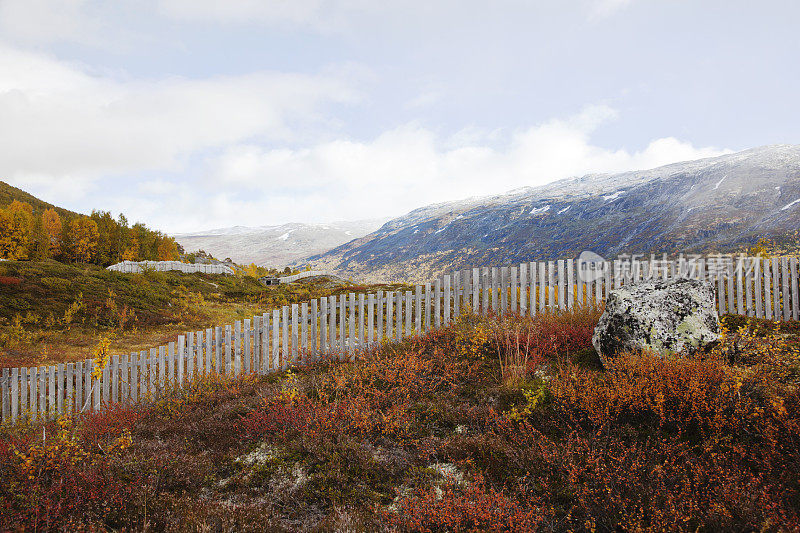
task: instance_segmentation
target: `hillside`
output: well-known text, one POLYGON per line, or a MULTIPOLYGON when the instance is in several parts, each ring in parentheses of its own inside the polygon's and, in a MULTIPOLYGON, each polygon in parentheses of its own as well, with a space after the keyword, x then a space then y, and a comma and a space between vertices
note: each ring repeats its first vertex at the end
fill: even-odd
POLYGON ((0 523, 20 530, 121 531, 499 531, 527 533, 533 531, 795 531, 800 520, 800 451, 797 332, 788 335, 769 322, 743 324, 740 318, 727 316, 729 331, 722 344, 704 356, 666 359, 620 353, 612 370, 600 370, 589 341, 598 313, 590 311, 573 315, 493 318, 465 317, 450 326, 397 345, 385 345, 355 362, 324 362, 263 377, 253 376, 235 381, 216 375, 150 401, 51 423, 0 428, 0 523))
POLYGON ((308 260, 317 267, 373 279, 426 280, 443 271, 452 268, 575 256, 586 249, 610 258, 622 253, 660 253, 728 251, 739 250, 764 236, 797 242, 797 231, 800 226, 800 145, 778 145, 758 148, 723 156, 674 164, 650 170, 564 179, 540 187, 519 189, 502 195, 427 206, 385 223, 378 231, 308 260))
POLYGON ((157 345, 175 338, 187 330, 227 324, 291 303, 306 301, 317 297, 365 289, 352 283, 326 278, 311 278, 298 283, 266 287, 249 275, 232 276, 170 272, 148 272, 144 274, 124 274, 93 265, 69 265, 50 260, 45 262, 17 261, 0 261, 0 367, 26 366, 84 359, 92 356, 92 351, 102 338, 111 338, 111 349, 116 353, 124 353, 157 345))
POLYGON ((89 216, 54 206, 5 183, 0 181, 0 259, 41 261, 52 259, 65 263, 85 263, 107 266, 123 260, 175 260, 179 257, 177 245, 173 239, 140 223, 130 224, 122 213, 115 220, 108 211, 93 210, 89 216))
POLYGON ((254 263, 271 268, 302 263, 307 257, 325 252, 350 241, 364 236, 379 228, 386 219, 376 220, 349 221, 320 224, 289 223, 276 226, 246 227, 242 226, 175 235, 175 239, 187 251, 203 250, 218 258, 230 258, 235 262, 242 264, 254 263))
POLYGON ((5 182, 0 181, 0 207, 4 207, 9 205, 15 200, 26 203, 32 206, 34 212, 40 214, 47 209, 52 209, 56 211, 61 218, 70 219, 79 216, 79 214, 69 210, 48 203, 28 193, 5 182))

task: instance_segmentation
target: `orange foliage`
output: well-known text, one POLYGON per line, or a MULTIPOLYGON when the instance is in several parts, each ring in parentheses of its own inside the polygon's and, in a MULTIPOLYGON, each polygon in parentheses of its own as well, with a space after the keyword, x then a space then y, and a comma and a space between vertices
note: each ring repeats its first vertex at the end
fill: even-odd
POLYGON ((158 260, 165 261, 177 260, 179 256, 177 245, 173 238, 166 237, 161 237, 158 247, 158 260))
POLYGON ((27 259, 31 236, 32 222, 32 217, 28 205, 16 201, 6 209, 0 208, 0 258, 15 260, 27 259))
POLYGON ((539 510, 535 500, 520 501, 486 484, 479 475, 475 482, 462 490, 452 485, 442 489, 421 490, 411 497, 401 500, 397 513, 389 512, 385 513, 386 518, 396 527, 402 531, 426 532, 455 531, 527 532, 537 530, 546 517, 539 510))
POLYGON ((42 214, 42 228, 45 233, 49 247, 50 256, 55 256, 60 252, 62 235, 62 222, 60 217, 56 211, 52 209, 47 209, 42 214))
POLYGON ((91 218, 83 216, 72 220, 69 225, 70 255, 72 260, 78 262, 90 262, 95 254, 98 245, 99 233, 97 225, 91 218))

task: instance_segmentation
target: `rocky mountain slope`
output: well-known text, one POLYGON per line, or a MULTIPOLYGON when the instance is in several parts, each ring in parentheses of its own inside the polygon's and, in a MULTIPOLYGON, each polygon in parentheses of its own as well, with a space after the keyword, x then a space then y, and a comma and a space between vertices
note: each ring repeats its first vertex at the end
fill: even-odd
POLYGON ((800 144, 761 147, 718 157, 685 162, 648 170, 565 179, 539 187, 518 189, 501 195, 426 206, 384 224, 378 231, 308 259, 316 266, 367 279, 422 280, 453 268, 572 256, 589 249, 609 258, 621 253, 670 253, 700 251, 732 251, 755 242, 759 237, 796 238, 800 222, 800 144))
POLYGON ((199 250, 203 250, 220 259, 231 258, 235 263, 246 264, 253 262, 259 265, 270 267, 283 267, 287 265, 299 263, 309 256, 324 252, 357 238, 362 237, 379 228, 386 219, 318 224, 290 223, 277 226, 247 227, 241 226, 175 235, 176 240, 187 252, 199 250))

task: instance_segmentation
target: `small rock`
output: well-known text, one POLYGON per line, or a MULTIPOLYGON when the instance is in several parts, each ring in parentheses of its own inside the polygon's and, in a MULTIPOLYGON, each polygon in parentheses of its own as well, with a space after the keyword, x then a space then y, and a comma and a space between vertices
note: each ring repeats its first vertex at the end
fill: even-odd
POLYGON ((427 467, 433 470, 444 480, 450 483, 458 485, 465 485, 464 475, 454 464, 448 463, 433 463, 427 467))
POLYGON ((648 351, 660 356, 694 351, 720 339, 720 324, 716 308, 714 286, 706 281, 682 278, 669 280, 645 282, 622 287, 610 292, 604 311, 595 329, 592 342, 604 365, 608 365, 609 358, 619 351, 648 351))

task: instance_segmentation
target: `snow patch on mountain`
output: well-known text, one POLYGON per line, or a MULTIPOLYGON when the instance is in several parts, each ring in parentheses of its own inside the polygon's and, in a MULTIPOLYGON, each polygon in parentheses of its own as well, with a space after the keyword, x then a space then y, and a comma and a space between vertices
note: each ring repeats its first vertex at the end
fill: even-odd
POLYGON ((609 195, 603 195, 602 198, 607 201, 611 201, 615 200, 624 194, 625 194, 625 191, 618 191, 614 193, 609 195))
POLYGON ((781 208, 781 212, 790 208, 794 205, 800 202, 800 198, 797 199, 781 208))

